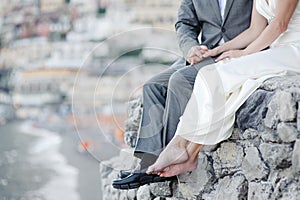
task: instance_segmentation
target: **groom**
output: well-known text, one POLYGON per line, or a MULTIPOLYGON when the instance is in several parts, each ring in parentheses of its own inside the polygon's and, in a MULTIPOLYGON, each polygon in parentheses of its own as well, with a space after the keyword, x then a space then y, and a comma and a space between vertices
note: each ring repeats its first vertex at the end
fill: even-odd
POLYGON ((252 7, 252 0, 182 0, 178 13, 178 20, 175 26, 180 48, 184 57, 178 60, 168 69, 155 76, 144 84, 143 89, 143 111, 137 144, 134 152, 135 156, 141 159, 140 164, 140 170, 129 172, 125 170, 121 170, 120 175, 121 179, 113 181, 113 187, 119 189, 132 189, 148 183, 164 181, 169 179, 153 174, 148 175, 144 172, 150 165, 154 163, 158 155, 174 136, 180 118, 192 93, 193 87, 197 73, 204 66, 214 63, 214 58, 208 58, 205 59, 201 56, 209 49, 211 49, 233 38, 249 27, 252 7), (201 32, 200 42, 198 39, 201 32))

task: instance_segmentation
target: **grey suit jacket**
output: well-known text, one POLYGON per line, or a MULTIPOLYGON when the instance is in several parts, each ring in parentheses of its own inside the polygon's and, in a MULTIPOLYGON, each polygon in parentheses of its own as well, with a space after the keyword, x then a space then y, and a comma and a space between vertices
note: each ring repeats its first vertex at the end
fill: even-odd
POLYGON ((179 42, 180 49, 182 50, 184 57, 186 57, 188 52, 192 46, 202 44, 207 46, 211 49, 217 46, 222 37, 226 41, 230 40, 249 27, 250 23, 252 7, 253 0, 227 0, 224 17, 224 22, 222 20, 219 7, 218 0, 182 0, 178 13, 178 19, 175 25, 176 30, 179 42), (198 41, 198 37, 201 32, 201 41, 198 41))

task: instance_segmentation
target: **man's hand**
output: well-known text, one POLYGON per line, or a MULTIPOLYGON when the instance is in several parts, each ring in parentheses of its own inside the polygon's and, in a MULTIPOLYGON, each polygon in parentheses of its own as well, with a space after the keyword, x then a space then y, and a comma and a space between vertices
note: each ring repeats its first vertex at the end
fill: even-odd
POLYGON ((204 58, 203 56, 208 50, 207 46, 203 45, 199 45, 201 46, 193 46, 189 51, 187 55, 187 60, 191 65, 192 63, 192 65, 197 63, 203 60, 204 58))

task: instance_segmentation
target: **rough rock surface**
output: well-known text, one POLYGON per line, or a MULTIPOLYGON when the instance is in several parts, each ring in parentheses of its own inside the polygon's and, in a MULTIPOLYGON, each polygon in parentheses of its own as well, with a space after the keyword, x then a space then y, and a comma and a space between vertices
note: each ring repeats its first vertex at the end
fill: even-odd
POLYGON ((141 115, 142 109, 141 111, 142 105, 142 98, 140 97, 136 99, 129 102, 128 105, 127 119, 125 122, 125 129, 124 140, 126 144, 130 147, 134 147, 136 143, 138 130, 139 128, 141 115))
MULTIPOLYGON (((300 76, 293 75, 272 78, 264 82, 262 86, 249 97, 236 114, 236 126, 232 135, 228 140, 224 141, 218 145, 210 146, 206 146, 199 155, 199 163, 197 169, 192 172, 183 174, 179 176, 177 181, 171 182, 150 184, 134 190, 124 191, 115 190, 111 186, 111 181, 117 177, 118 169, 131 167, 129 163, 134 162, 131 154, 122 152, 120 156, 111 160, 101 163, 101 176, 103 180, 102 191, 103 189, 104 199, 135 199, 139 200, 144 199, 174 199, 222 199, 239 200, 243 199, 256 200, 279 199, 295 200, 300 199, 300 104, 300 76)), ((130 111, 132 117, 133 115, 135 120, 128 120, 126 131, 127 129, 131 134, 125 134, 127 144, 134 147, 139 120, 141 101, 139 100, 130 105, 132 110, 137 105, 138 111, 130 111)))

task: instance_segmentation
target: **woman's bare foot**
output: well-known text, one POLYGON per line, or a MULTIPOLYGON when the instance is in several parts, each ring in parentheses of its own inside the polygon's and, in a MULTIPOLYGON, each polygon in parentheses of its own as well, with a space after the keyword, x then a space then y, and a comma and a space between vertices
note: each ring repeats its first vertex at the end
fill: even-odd
POLYGON ((149 167, 146 173, 151 174, 149 173, 154 173, 158 174, 158 173, 163 171, 168 166, 182 163, 186 162, 189 158, 187 151, 185 147, 181 147, 177 145, 168 145, 166 149, 161 153, 155 163, 149 167))
POLYGON ((194 158, 196 159, 190 159, 183 163, 171 165, 163 170, 163 171, 159 173, 160 176, 165 177, 170 177, 178 175, 186 172, 195 170, 197 168, 198 162, 198 157, 194 158))

